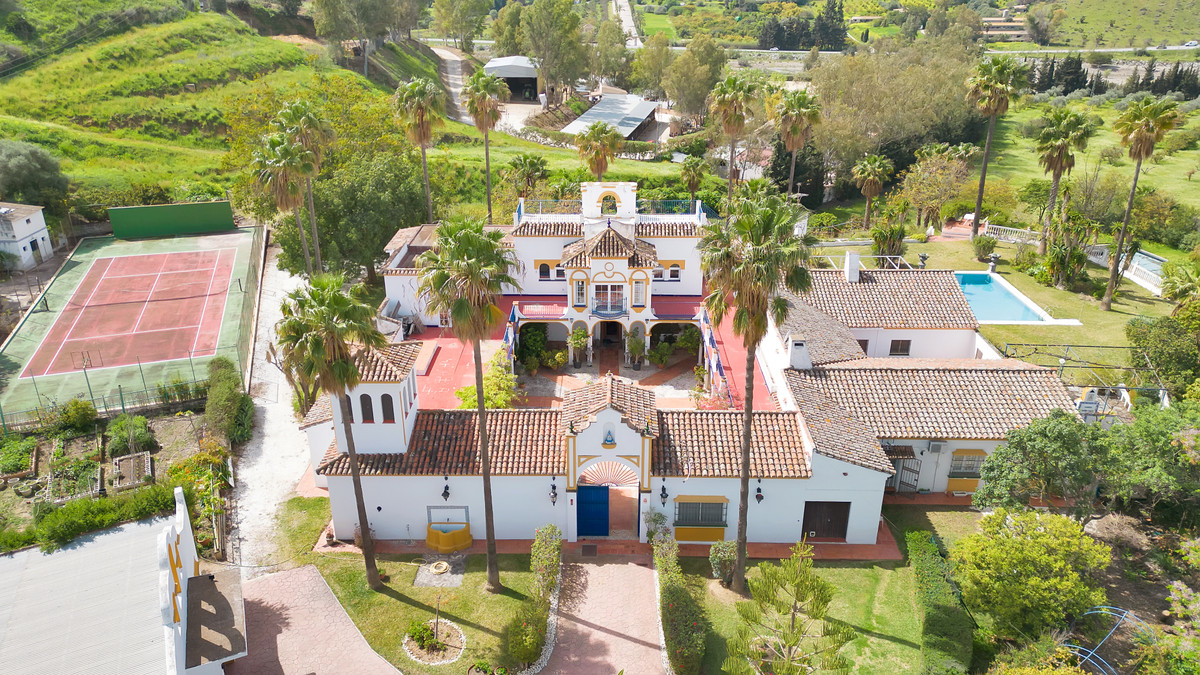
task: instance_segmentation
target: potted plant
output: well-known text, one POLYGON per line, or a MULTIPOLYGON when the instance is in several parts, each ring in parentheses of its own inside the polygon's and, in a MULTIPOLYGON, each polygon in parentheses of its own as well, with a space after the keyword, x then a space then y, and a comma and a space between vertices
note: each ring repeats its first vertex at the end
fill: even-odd
POLYGON ((584 350, 586 349, 589 337, 586 329, 580 327, 571 332, 567 339, 567 343, 573 352, 573 364, 576 369, 581 369, 584 350))
POLYGON ((636 329, 629 338, 627 343, 631 356, 632 362, 632 366, 635 371, 640 371, 645 350, 645 340, 641 337, 636 329))
POLYGON ((530 355, 524 360, 523 365, 527 372, 532 376, 536 376, 538 369, 541 365, 537 356, 530 355))

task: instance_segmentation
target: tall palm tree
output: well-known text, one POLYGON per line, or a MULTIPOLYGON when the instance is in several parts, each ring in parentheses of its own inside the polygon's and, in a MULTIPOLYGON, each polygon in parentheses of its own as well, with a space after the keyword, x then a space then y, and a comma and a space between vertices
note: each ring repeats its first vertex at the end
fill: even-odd
POLYGON ((481 69, 475 71, 464 85, 461 95, 461 101, 472 118, 474 125, 483 135, 485 146, 485 168, 488 214, 488 223, 493 221, 492 207, 489 134, 501 118, 500 103, 508 99, 510 92, 504 80, 481 69))
POLYGON ((852 169, 852 177, 866 198, 863 228, 869 231, 871 227, 870 223, 872 212, 872 201, 880 194, 883 185, 892 174, 894 170, 894 166, 891 160, 883 156, 877 155, 867 155, 858 161, 852 169))
POLYGON ((791 153, 791 160, 787 193, 790 197, 793 191, 795 170, 798 152, 809 141, 813 129, 821 120, 821 110, 816 95, 810 95, 806 90, 793 90, 784 92, 775 109, 776 125, 786 149, 791 153))
POLYGON ((361 351, 386 346, 387 340, 375 327, 375 309, 367 301, 366 288, 360 284, 344 292, 345 277, 339 274, 321 274, 312 278, 310 284, 290 292, 281 305, 282 318, 276 325, 277 340, 281 351, 305 354, 295 362, 302 368, 302 376, 313 381, 338 404, 346 443, 345 449, 350 467, 368 584, 374 590, 382 587, 375 558, 373 537, 370 530, 362 489, 359 464, 353 435, 349 397, 345 394, 360 383, 360 374, 355 361, 361 351))
POLYGON ((472 342, 475 370, 479 454, 483 485, 487 547, 487 591, 494 593, 501 591, 494 529, 490 464, 484 395, 481 341, 488 338, 506 319, 498 304, 499 295, 507 288, 520 290, 515 277, 519 264, 512 249, 503 244, 503 231, 485 230, 481 222, 468 220, 442 223, 437 227, 435 246, 418 257, 417 264, 419 271, 418 293, 426 299, 430 314, 448 314, 451 320, 451 330, 459 340, 472 342))
POLYGON ((740 335, 746 348, 746 376, 740 476, 741 482, 737 540, 737 553, 731 588, 741 593, 745 587, 747 510, 748 506, 754 396, 755 351, 768 330, 769 317, 779 324, 785 319, 788 308, 787 300, 777 294, 781 286, 793 292, 803 292, 811 286, 811 278, 806 264, 813 239, 797 237, 794 228, 798 212, 777 194, 756 193, 733 202, 727 221, 713 220, 703 227, 699 244, 701 263, 710 293, 704 299, 705 306, 715 324, 720 324, 728 311, 733 311, 732 324, 735 334, 740 335))
POLYGON ((426 78, 415 78, 409 82, 399 85, 393 97, 393 106, 396 114, 410 141, 421 148, 424 183, 429 221, 434 223, 434 218, 427 162, 427 149, 432 141, 434 129, 441 127, 444 123, 444 99, 443 92, 437 84, 426 78))
POLYGON ((313 200, 312 179, 319 174, 325 147, 334 140, 335 134, 330 123, 319 115, 311 104, 305 101, 299 100, 284 105, 270 125, 274 132, 281 132, 310 152, 312 156, 311 172, 303 175, 305 186, 313 247, 317 269, 323 272, 323 266, 313 200))
POLYGON ((508 177, 517 182, 518 197, 529 197, 535 190, 538 181, 548 175, 548 166, 547 161, 544 157, 531 153, 522 153, 511 159, 508 164, 509 168, 507 173, 508 177))
POLYGON ((1011 102, 1016 99, 1021 89, 1027 85, 1028 67, 1007 56, 993 56, 978 64, 973 73, 966 81, 968 101, 976 105, 980 112, 989 118, 987 135, 982 161, 981 172, 972 227, 972 239, 978 235, 986 177, 995 125, 997 117, 1005 114, 1011 102))
POLYGON ((1046 251, 1047 239, 1059 193, 1060 182, 1064 173, 1069 175, 1075 164, 1075 151, 1083 151, 1096 130, 1087 115, 1064 108, 1054 108, 1043 118, 1046 123, 1039 133, 1035 143, 1035 151, 1039 156, 1039 162, 1047 172, 1052 174, 1048 205, 1039 242, 1038 253, 1043 256, 1046 251))
POLYGON ((580 158, 588 167, 591 172, 599 182, 623 142, 623 138, 618 130, 613 126, 605 122, 595 122, 584 131, 576 135, 575 141, 580 158))
POLYGON ((1101 302, 1101 308, 1106 311, 1110 310, 1112 299, 1121 270, 1121 266, 1131 213, 1143 161, 1152 156, 1156 145, 1166 134, 1184 121, 1185 117, 1178 109, 1175 100, 1145 98, 1131 103, 1113 124, 1113 128, 1121 137, 1122 144, 1128 147, 1128 156, 1136 162, 1134 177, 1122 223, 1109 260, 1109 277, 1105 293, 1101 302))
POLYGON ((710 111, 720 120, 724 133, 729 136, 730 147, 729 151, 727 199, 731 205, 733 200, 734 168, 734 159, 737 137, 743 131, 750 116, 750 107, 757 93, 756 85, 745 78, 735 74, 718 83, 713 90, 710 111))
POLYGON ((702 157, 694 156, 688 156, 681 166, 681 178, 690 194, 692 203, 691 208, 695 208, 696 194, 703 180, 708 168, 707 162, 702 157))
POLYGON ((293 142, 285 134, 275 133, 264 136, 262 147, 254 151, 252 158, 252 167, 259 186, 271 195, 277 208, 282 212, 292 211, 296 221, 308 276, 312 276, 313 270, 305 230, 300 221, 300 208, 302 201, 302 194, 299 184, 300 177, 310 174, 313 164, 312 153, 299 144, 293 142))

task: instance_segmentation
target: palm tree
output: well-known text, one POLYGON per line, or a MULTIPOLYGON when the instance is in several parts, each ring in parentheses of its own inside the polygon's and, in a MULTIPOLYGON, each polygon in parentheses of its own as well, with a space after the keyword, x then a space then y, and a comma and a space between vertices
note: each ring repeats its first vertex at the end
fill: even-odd
POLYGON ((302 195, 299 185, 299 178, 311 173, 313 164, 312 153, 299 144, 291 141, 284 133, 274 133, 263 137, 263 147, 253 152, 252 167, 259 185, 271 195, 277 208, 282 212, 292 211, 295 217, 308 275, 312 277, 312 269, 305 229, 301 224, 300 213, 302 195))
POLYGON ((785 319, 788 308, 787 300, 777 294, 781 286, 793 292, 803 292, 811 286, 811 279, 806 264, 813 239, 796 237, 794 227, 798 213, 778 194, 755 193, 732 203, 727 221, 713 220, 703 227, 699 245, 702 266, 710 293, 704 299, 705 307, 718 326, 733 305, 732 327, 736 335, 740 335, 746 348, 746 379, 744 393, 745 400, 740 474, 741 486, 738 522, 737 553, 732 582, 732 589, 741 593, 745 586, 747 507, 748 509, 756 349, 768 330, 769 317, 779 324, 785 319))
POLYGON ((1110 310, 1112 299, 1121 270, 1121 263, 1133 204, 1143 161, 1153 155, 1155 146, 1166 134, 1184 121, 1185 116, 1179 112, 1175 100, 1145 98, 1131 103, 1114 123, 1113 128, 1121 137, 1121 143, 1129 148, 1127 155, 1136 162, 1134 177, 1122 223, 1109 260, 1109 277, 1104 297, 1101 302, 1101 308, 1106 311, 1110 310))
POLYGON ((501 118, 500 103, 508 99, 510 92, 504 80, 481 69, 474 72, 464 85, 461 96, 461 101, 472 118, 475 126, 483 135, 485 146, 485 167, 488 215, 488 222, 492 223, 492 210, 489 133, 501 118))
POLYGON ((345 277, 339 274, 322 274, 312 278, 309 285, 290 292, 281 305, 282 318, 276 325, 277 340, 281 351, 304 355, 294 361, 302 369, 300 375, 313 381, 338 404, 345 437, 345 449, 350 467, 368 584, 374 590, 382 587, 375 559, 374 545, 363 497, 359 465, 353 436, 349 398, 346 393, 359 385, 360 375, 356 362, 361 351, 386 346, 386 339, 375 327, 375 310, 366 300, 366 288, 360 284, 344 292, 345 277))
POLYGON ((429 313, 446 314, 451 318, 451 329, 458 339, 472 342, 475 370, 479 454, 483 485, 487 547, 487 591, 494 593, 502 591, 499 575, 493 517, 491 479, 480 341, 490 338, 495 328, 503 323, 505 315, 498 305, 499 296, 506 289, 519 289, 515 276, 519 264, 512 249, 502 243, 504 233, 498 230, 485 230, 481 221, 462 220, 437 226, 435 246, 418 257, 417 264, 419 271, 418 293, 426 299, 429 313))
POLYGON ((1035 151, 1039 156, 1039 162, 1052 176, 1047 210, 1039 241, 1038 254, 1045 255, 1050 224, 1057 201, 1061 179, 1064 173, 1069 175, 1075 164, 1075 151, 1084 151, 1089 139, 1095 134, 1095 128, 1086 115, 1063 108, 1054 108, 1043 118, 1046 124, 1041 130, 1036 140, 1035 151))
POLYGON ((757 86, 752 82, 735 74, 718 83, 713 90, 710 111, 720 119, 724 133, 729 136, 730 144, 728 167, 728 176, 727 199, 732 206, 734 175, 734 157, 737 137, 744 129, 750 114, 750 106, 757 92, 757 86))
POLYGON ((696 194, 700 186, 707 171, 708 166, 706 161, 702 157, 694 156, 688 156, 681 166, 681 178, 690 194, 692 203, 690 208, 695 208, 696 194))
POLYGON ((399 85, 393 97, 393 104, 396 114, 410 141, 421 148, 423 173, 429 221, 434 223, 434 218, 427 163, 427 149, 432 141, 434 129, 441 127, 444 123, 444 95, 438 85, 431 80, 424 78, 415 78, 409 82, 399 85))
POLYGON ((987 135, 984 151, 971 235, 972 239, 978 235, 986 177, 996 118, 1006 113, 1011 102, 1016 99, 1018 93, 1027 83, 1028 67, 1007 56, 994 56, 979 63, 973 73, 966 81, 968 101, 976 105, 980 112, 989 118, 987 135))
POLYGON ((1175 306, 1172 312, 1172 316, 1176 315, 1181 309, 1187 305, 1200 300, 1200 273, 1195 264, 1169 264, 1164 267, 1164 274, 1161 287, 1162 297, 1175 302, 1175 306))
POLYGON ((787 195, 791 195, 793 191, 795 170, 798 152, 809 141, 814 126, 821 122, 821 109, 815 95, 811 95, 805 90, 784 91, 775 111, 777 128, 786 148, 791 154, 791 159, 787 195))
POLYGON ((891 160, 879 155, 867 155, 858 161, 852 169, 852 177, 866 198, 863 227, 866 231, 871 229, 870 223, 873 199, 879 195, 884 184, 893 172, 894 166, 891 160))
POLYGON ((294 143, 298 143, 312 154, 312 171, 304 175, 310 224, 317 270, 323 271, 323 266, 313 200, 312 179, 319 174, 325 146, 332 142, 335 137, 332 127, 328 121, 320 117, 308 102, 298 100, 284 105, 271 124, 272 131, 285 133, 294 143))
POLYGON ((548 175, 548 166, 547 161, 544 157, 531 153, 521 153, 509 161, 508 176, 517 182, 518 197, 528 197, 534 192, 538 181, 548 175))
POLYGON ((575 141, 579 156, 599 182, 607 169, 610 161, 614 158, 623 141, 623 137, 615 127, 605 122, 595 122, 584 131, 576 135, 575 141))

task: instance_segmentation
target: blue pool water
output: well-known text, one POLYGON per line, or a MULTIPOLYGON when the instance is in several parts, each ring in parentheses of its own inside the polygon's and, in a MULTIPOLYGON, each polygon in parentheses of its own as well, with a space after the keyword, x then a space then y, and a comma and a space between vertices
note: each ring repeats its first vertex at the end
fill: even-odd
POLYGON ((991 275, 986 273, 956 273, 957 279, 976 318, 981 321, 1043 321, 1045 320, 1001 283, 995 281, 991 275))

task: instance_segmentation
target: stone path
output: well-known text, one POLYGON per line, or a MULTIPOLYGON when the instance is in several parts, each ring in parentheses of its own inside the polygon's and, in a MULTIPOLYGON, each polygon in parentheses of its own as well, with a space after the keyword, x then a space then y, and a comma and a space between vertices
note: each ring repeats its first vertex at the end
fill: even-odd
POLYGON ((308 566, 259 577, 243 583, 249 655, 226 666, 226 673, 233 675, 318 675, 348 673, 359 675, 397 675, 398 671, 372 650, 341 606, 315 567, 308 566))
POLYGON ((663 675, 653 573, 647 555, 635 558, 612 556, 565 563, 560 601, 557 645, 548 664, 542 673, 546 675, 574 675, 582 673, 612 675, 623 669, 626 675, 663 675))
POLYGON ((442 67, 440 71, 440 76, 450 93, 450 97, 446 102, 448 116, 469 124, 473 122, 460 105, 460 99, 464 81, 463 67, 462 65, 463 57, 453 51, 443 48, 432 48, 442 62, 442 67))

